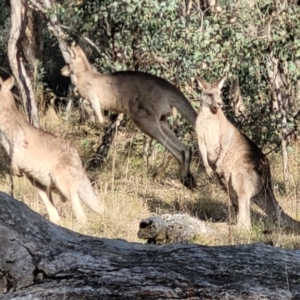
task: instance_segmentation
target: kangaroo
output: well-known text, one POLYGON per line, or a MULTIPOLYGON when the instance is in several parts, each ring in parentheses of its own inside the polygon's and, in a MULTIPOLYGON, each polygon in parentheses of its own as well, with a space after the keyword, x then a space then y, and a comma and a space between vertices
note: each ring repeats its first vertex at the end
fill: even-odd
POLYGON ((290 229, 300 231, 300 222, 293 219, 284 212, 275 198, 272 187, 271 176, 269 161, 258 146, 245 135, 240 132, 233 124, 229 122, 222 110, 223 102, 221 96, 221 90, 224 83, 225 77, 211 84, 202 79, 197 79, 202 92, 201 101, 196 122, 196 129, 199 148, 204 166, 209 177, 215 173, 223 187, 229 195, 232 204, 238 213, 237 218, 237 226, 242 229, 251 230, 250 204, 252 200, 273 220, 290 229))
POLYGON ((15 103, 11 90, 14 84, 14 78, 11 77, 4 81, 0 78, 0 131, 1 143, 9 156, 11 161, 11 168, 14 175, 21 176, 25 174, 32 184, 37 188, 39 195, 46 207, 50 221, 54 223, 59 223, 60 217, 57 210, 54 205, 51 192, 53 191, 59 194, 62 200, 71 200, 72 208, 79 223, 86 223, 86 217, 81 206, 79 199, 80 198, 93 210, 100 214, 103 213, 104 206, 98 199, 94 192, 90 182, 84 171, 81 160, 75 148, 71 146, 65 141, 49 133, 35 127, 28 123, 23 116, 17 109, 15 103))
POLYGON ((69 47, 70 57, 69 63, 61 70, 62 75, 71 77, 72 83, 76 85, 77 90, 82 97, 89 100, 100 122, 104 122, 101 112, 101 108, 107 110, 127 114, 133 121, 140 130, 163 145, 177 160, 181 166, 181 180, 184 185, 190 188, 195 187, 195 180, 190 171, 191 151, 189 147, 179 141, 168 126, 167 121, 167 117, 171 115, 173 107, 177 109, 189 122, 194 127, 198 115, 182 92, 165 79, 147 73, 136 71, 124 71, 106 74, 101 74, 93 69, 88 61, 86 56, 80 46, 73 47, 69 47))

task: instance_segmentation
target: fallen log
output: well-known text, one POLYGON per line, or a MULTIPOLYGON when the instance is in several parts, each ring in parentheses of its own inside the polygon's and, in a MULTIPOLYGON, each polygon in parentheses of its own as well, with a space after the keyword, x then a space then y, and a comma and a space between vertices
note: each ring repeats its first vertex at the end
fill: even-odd
POLYGON ((116 299, 282 299, 300 299, 300 251, 291 251, 260 244, 211 247, 192 244, 146 245, 118 240, 103 239, 82 235, 50 223, 23 203, 16 200, 4 193, 0 192, 0 299, 116 299))

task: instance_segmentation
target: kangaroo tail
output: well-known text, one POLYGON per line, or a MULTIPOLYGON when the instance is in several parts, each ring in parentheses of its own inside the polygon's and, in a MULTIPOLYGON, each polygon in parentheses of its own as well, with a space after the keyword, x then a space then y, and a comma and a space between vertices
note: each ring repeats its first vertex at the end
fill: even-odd
POLYGON ((274 193, 273 192, 272 187, 268 186, 266 189, 265 193, 263 193, 262 197, 260 197, 259 201, 256 201, 257 205, 273 220, 275 221, 281 226, 295 232, 300 232, 300 221, 294 219, 287 214, 280 205, 275 197, 274 193))
POLYGON ((291 230, 292 232, 296 232, 299 233, 300 231, 300 222, 294 219, 284 212, 282 208, 279 205, 278 210, 278 221, 280 226, 282 223, 282 226, 287 228, 291 230))
POLYGON ((84 201, 91 209, 100 214, 102 214, 104 211, 105 207, 102 201, 100 201, 96 195, 90 182, 86 175, 85 175, 82 181, 82 183, 80 187, 79 186, 78 194, 82 201, 84 201))

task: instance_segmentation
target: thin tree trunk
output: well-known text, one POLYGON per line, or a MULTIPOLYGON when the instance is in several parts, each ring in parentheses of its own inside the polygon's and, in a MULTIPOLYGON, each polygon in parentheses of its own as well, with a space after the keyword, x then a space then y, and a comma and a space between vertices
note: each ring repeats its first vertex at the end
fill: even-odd
POLYGON ((33 12, 32 10, 28 10, 27 14, 27 18, 26 27, 24 32, 25 34, 23 38, 22 45, 22 49, 26 63, 29 77, 32 83, 33 89, 34 90, 35 90, 36 80, 37 75, 36 54, 36 31, 34 17, 33 12))
POLYGON ((15 78, 16 78, 20 92, 22 96, 23 104, 28 115, 29 122, 35 126, 35 127, 39 127, 39 119, 37 107, 35 99, 31 80, 26 71, 23 60, 22 47, 22 37, 24 36, 26 27, 28 8, 28 1, 24 0, 10 0, 11 8, 11 25, 9 38, 8 45, 8 56, 11 69, 15 78))
POLYGON ((17 299, 164 299, 277 299, 300 299, 300 251, 290 251, 261 244, 211 247, 192 244, 175 244, 159 246, 130 243, 123 240, 100 239, 79 234, 50 223, 23 203, 16 200, 0 191, 0 300, 17 299))
POLYGON ((101 144, 100 145, 97 149, 89 165, 89 169, 90 168, 102 167, 104 162, 107 157, 110 148, 114 139, 115 135, 119 128, 120 127, 124 127, 127 123, 128 119, 126 117, 125 118, 123 113, 119 114, 112 114, 111 117, 111 122, 107 128, 104 135, 103 135, 101 144))
POLYGON ((282 128, 281 133, 282 137, 281 138, 281 148, 282 154, 283 170, 285 184, 290 182, 290 175, 289 162, 287 150, 287 144, 288 146, 287 139, 288 135, 287 128, 287 122, 286 113, 285 109, 281 109, 282 115, 281 124, 282 128))
POLYGON ((287 138, 288 134, 287 129, 287 112, 288 104, 287 106, 288 99, 286 94, 284 90, 285 86, 284 81, 286 80, 283 74, 279 71, 278 64, 278 59, 273 56, 273 54, 269 54, 269 61, 267 64, 267 71, 270 85, 272 92, 273 99, 272 104, 273 111, 277 114, 278 110, 281 112, 281 147, 282 153, 283 171, 285 183, 288 183, 290 178, 288 155, 286 147, 287 147, 287 138))

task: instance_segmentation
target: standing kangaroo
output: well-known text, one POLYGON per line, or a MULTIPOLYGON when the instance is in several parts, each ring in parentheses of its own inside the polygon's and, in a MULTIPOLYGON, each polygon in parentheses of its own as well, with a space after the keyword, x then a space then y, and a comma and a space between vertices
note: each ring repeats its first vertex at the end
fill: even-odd
POLYGON ((11 162, 11 168, 14 175, 21 176, 25 174, 33 185, 38 189, 38 192, 46 207, 51 222, 58 223, 60 218, 52 199, 51 191, 58 192, 62 200, 70 200, 78 222, 82 223, 86 223, 86 217, 80 204, 79 197, 92 209, 98 213, 102 213, 104 208, 103 204, 99 201, 94 192, 90 182, 84 171, 81 160, 75 148, 71 147, 67 142, 47 132, 36 128, 27 122, 21 113, 17 110, 11 90, 14 84, 14 78, 10 77, 4 82, 0 76, 0 135, 2 144, 10 158, 11 162))
POLYGON ((271 176, 269 162, 267 158, 256 144, 243 134, 232 124, 227 119, 222 110, 223 102, 221 96, 221 91, 225 78, 223 78, 211 84, 202 79, 197 80, 202 91, 201 102, 196 123, 196 130, 198 138, 198 143, 204 166, 209 177, 216 173, 221 184, 228 193, 232 204, 238 212, 237 219, 238 228, 251 230, 250 204, 252 200, 273 220, 284 226, 297 231, 300 231, 300 222, 293 219, 284 212, 275 198, 272 188, 271 176))
POLYGON ((178 161, 181 165, 181 180, 184 185, 190 188, 196 187, 194 178, 190 172, 191 151, 189 147, 179 141, 168 126, 166 118, 172 114, 172 108, 175 107, 189 122, 194 127, 198 115, 182 92, 165 79, 146 73, 135 71, 125 71, 106 74, 101 74, 93 69, 88 61, 86 56, 80 46, 75 47, 70 47, 70 59, 69 64, 62 69, 62 75, 71 77, 72 82, 82 97, 89 100, 100 122, 104 122, 101 112, 101 108, 108 110, 126 114, 131 118, 138 128, 167 148, 178 161))

